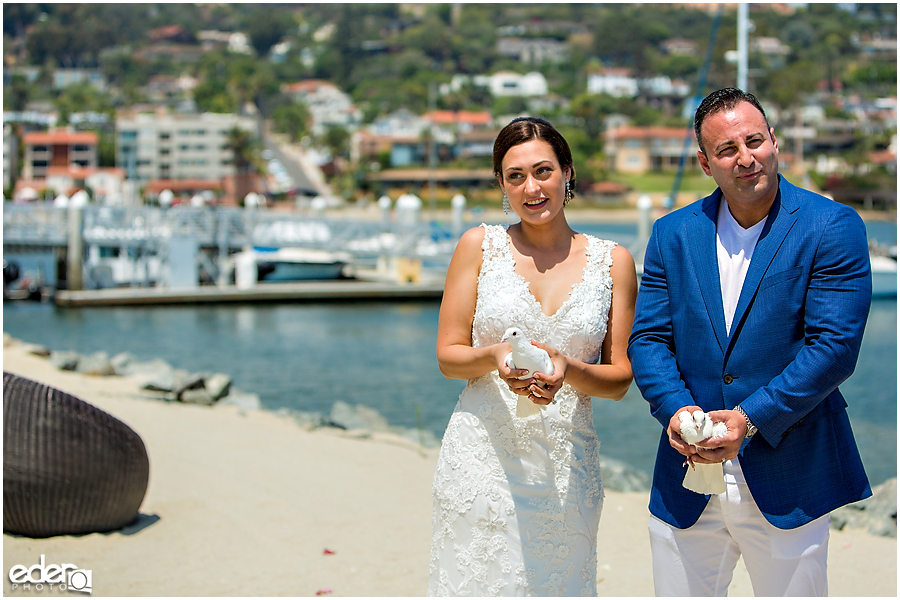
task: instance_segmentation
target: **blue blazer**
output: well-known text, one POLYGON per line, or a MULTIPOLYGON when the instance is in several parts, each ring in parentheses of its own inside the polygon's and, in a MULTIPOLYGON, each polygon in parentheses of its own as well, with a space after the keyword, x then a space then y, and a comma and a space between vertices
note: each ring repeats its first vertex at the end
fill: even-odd
POLYGON ((650 499, 650 513, 679 529, 695 524, 710 497, 682 488, 684 457, 670 447, 665 431, 671 417, 683 406, 696 405, 707 411, 732 409, 739 403, 759 430, 742 449, 739 460, 751 493, 767 520, 780 529, 793 529, 849 503, 872 495, 852 432, 844 399, 837 387, 854 371, 871 301, 871 276, 865 226, 858 214, 848 207, 792 185, 779 174, 779 191, 756 246, 739 299, 729 336, 726 331, 716 252, 716 219, 722 190, 656 221, 647 248, 628 353, 637 384, 662 428, 650 499))

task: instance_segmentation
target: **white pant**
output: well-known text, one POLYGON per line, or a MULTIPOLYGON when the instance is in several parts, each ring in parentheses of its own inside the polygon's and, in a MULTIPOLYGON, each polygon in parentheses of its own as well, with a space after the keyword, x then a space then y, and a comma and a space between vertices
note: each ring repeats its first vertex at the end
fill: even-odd
POLYGON ((827 596, 827 548, 829 536, 830 516, 826 515, 795 529, 783 530, 771 525, 761 513, 750 493, 737 460, 725 462, 726 492, 712 496, 696 524, 686 529, 675 528, 652 515, 649 524, 655 592, 657 596, 726 596, 738 558, 743 555, 755 596, 827 596))

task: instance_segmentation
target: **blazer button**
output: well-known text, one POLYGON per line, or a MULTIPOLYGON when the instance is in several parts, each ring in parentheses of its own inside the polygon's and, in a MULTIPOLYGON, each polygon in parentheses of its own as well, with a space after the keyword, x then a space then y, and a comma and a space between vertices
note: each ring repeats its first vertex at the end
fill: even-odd
POLYGON ((726 385, 730 385, 732 383, 734 379, 732 375, 728 374, 726 374, 723 379, 723 380, 726 385))

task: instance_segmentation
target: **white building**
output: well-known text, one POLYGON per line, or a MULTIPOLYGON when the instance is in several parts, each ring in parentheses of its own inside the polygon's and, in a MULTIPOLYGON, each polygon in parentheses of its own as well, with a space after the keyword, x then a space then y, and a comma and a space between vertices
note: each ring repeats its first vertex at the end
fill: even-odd
POLYGON ((233 156, 227 145, 230 132, 235 126, 256 135, 256 121, 251 118, 228 114, 173 115, 140 113, 132 116, 119 116, 116 121, 117 141, 116 164, 125 170, 128 179, 137 179, 144 182, 155 179, 196 179, 213 180, 234 174, 233 156))
POLYGON ((514 72, 503 71, 488 75, 478 75, 470 78, 464 75, 454 75, 449 84, 443 84, 439 89, 442 95, 458 91, 467 83, 488 88, 494 97, 512 96, 527 97, 547 95, 549 90, 546 79, 540 72, 530 72, 524 75, 514 72))
POLYGON ((494 97, 511 96, 527 97, 532 96, 542 96, 548 94, 548 85, 544 76, 538 72, 530 72, 524 75, 512 72, 497 72, 490 76, 490 91, 494 97))
POLYGON ((339 127, 353 131, 362 123, 362 111, 353 104, 349 96, 332 83, 321 80, 305 80, 293 84, 283 85, 283 91, 306 106, 312 119, 312 134, 318 136, 323 134, 331 127, 339 127))
POLYGON ((636 97, 638 93, 638 80, 632 76, 629 69, 610 68, 598 73, 589 74, 587 78, 587 92, 593 94, 606 94, 615 97, 636 97))

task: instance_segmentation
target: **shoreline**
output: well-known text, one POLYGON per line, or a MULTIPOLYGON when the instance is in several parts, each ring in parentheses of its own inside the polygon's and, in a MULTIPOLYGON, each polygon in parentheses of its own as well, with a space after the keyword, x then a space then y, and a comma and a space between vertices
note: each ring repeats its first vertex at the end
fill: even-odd
MULTIPOLYGON (((93 594, 100 596, 313 596, 423 596, 427 582, 431 521, 431 482, 438 452, 393 434, 377 432, 361 438, 359 432, 325 429, 307 430, 288 417, 264 410, 243 410, 236 406, 210 407, 152 400, 135 393, 140 376, 91 376, 56 369, 48 360, 27 353, 26 344, 4 337, 4 370, 59 388, 94 405, 128 424, 143 437, 151 460, 150 484, 139 513, 144 516, 134 528, 109 533, 34 539, 4 534, 4 570, 38 563, 43 553, 48 564, 70 563, 93 571, 93 594)), ((604 596, 649 596, 653 594, 647 534, 647 492, 606 492, 598 540, 598 592, 604 596)), ((832 531, 829 565, 830 595, 897 596, 897 539, 875 536, 862 529, 832 531)), ((753 595, 742 561, 729 590, 731 596, 753 595)), ((41 591, 12 590, 8 578, 4 578, 4 594, 23 596, 39 595, 41 591)))

